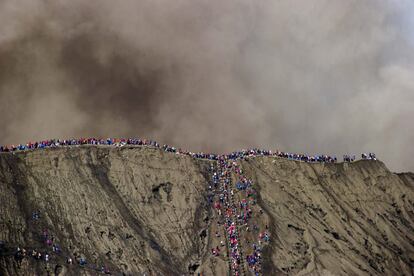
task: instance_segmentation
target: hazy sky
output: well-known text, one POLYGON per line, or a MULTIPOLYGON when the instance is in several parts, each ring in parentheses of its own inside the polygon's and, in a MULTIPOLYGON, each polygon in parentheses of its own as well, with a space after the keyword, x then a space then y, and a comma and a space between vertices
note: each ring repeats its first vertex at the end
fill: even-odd
POLYGON ((0 145, 43 139, 93 136, 114 137, 144 137, 194 150, 225 152, 248 147, 258 147, 296 152, 338 154, 373 151, 392 169, 398 171, 414 170, 413 154, 414 124, 414 1, 346 0, 318 0, 314 1, 240 0, 234 1, 212 0, 126 0, 122 1, 2 0, 0 6, 0 145))

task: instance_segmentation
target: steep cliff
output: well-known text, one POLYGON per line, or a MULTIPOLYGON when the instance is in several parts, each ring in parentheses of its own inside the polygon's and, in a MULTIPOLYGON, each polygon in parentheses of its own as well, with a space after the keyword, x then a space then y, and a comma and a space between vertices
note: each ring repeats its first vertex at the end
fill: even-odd
POLYGON ((358 161, 353 163, 331 164, 313 164, 270 158, 256 158, 243 161, 243 166, 247 172, 258 185, 261 200, 260 204, 271 217, 271 229, 273 241, 267 251, 268 257, 264 265, 266 270, 274 273, 281 271, 291 274, 354 275, 412 275, 414 263, 414 179, 412 174, 398 175, 391 173, 381 161, 358 161))
MULTIPOLYGON (((95 275, 102 266, 114 275, 179 275, 197 273, 205 275, 227 275, 229 267, 225 253, 216 258, 209 251, 223 239, 215 234, 221 226, 217 224, 217 215, 209 201, 213 161, 196 159, 147 147, 109 147, 83 146, 75 148, 62 148, 0 154, 0 239, 2 243, 0 250, 0 275, 95 275), (50 254, 50 260, 46 262, 34 258, 17 256, 15 251, 18 246, 27 250, 28 256, 32 250, 50 254), (59 252, 51 252, 50 244, 45 243, 46 238, 60 247, 59 252), (87 262, 84 266, 75 265, 82 257, 87 262), (66 264, 69 257, 73 258, 74 265, 66 264)), ((271 235, 270 242, 263 245, 263 275, 294 274, 412 275, 414 265, 414 176, 410 174, 392 174, 380 161, 361 161, 343 164, 312 164, 271 157, 253 157, 238 161, 246 176, 252 180, 257 193, 257 205, 253 211, 261 209, 262 215, 255 215, 253 222, 261 227, 267 226, 271 235)))
MULTIPOLYGON (((206 190, 206 163, 183 156, 168 154, 156 149, 136 147, 132 149, 85 147, 74 149, 52 149, 13 154, 2 154, 0 163, 2 239, 9 243, 30 248, 43 248, 41 236, 44 229, 53 234, 56 241, 62 249, 62 256, 71 255, 85 257, 88 262, 110 266, 112 273, 126 271, 138 273, 169 274, 177 274, 188 271, 188 265, 201 259, 206 250, 206 241, 198 238, 198 233, 205 225, 203 218, 209 216, 205 198, 206 190), (39 210, 39 219, 33 220, 31 214, 39 210)), ((2 258, 0 274, 15 274, 16 270, 11 258, 2 258)), ((40 273, 43 265, 31 261, 22 264, 20 269, 40 273)), ((76 269, 73 273, 88 273, 87 269, 80 270, 76 269)), ((56 264, 66 261, 57 259, 56 264)))

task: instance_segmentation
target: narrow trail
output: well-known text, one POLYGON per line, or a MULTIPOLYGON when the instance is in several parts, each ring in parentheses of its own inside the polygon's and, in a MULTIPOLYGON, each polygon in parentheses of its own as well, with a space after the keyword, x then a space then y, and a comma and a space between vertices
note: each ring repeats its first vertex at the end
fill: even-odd
MULTIPOLYGON (((270 239, 268 231, 260 231, 259 220, 261 209, 257 206, 254 198, 255 192, 252 186, 252 181, 248 179, 244 176, 240 167, 236 160, 229 159, 225 157, 221 157, 215 164, 212 177, 213 185, 209 187, 215 190, 215 195, 213 199, 216 212, 218 219, 218 224, 222 226, 225 233, 227 252, 230 274, 235 276, 248 275, 262 275, 261 266, 261 254, 263 241, 268 243, 270 239)), ((219 247, 212 248, 212 254, 218 256, 219 252, 219 247)))

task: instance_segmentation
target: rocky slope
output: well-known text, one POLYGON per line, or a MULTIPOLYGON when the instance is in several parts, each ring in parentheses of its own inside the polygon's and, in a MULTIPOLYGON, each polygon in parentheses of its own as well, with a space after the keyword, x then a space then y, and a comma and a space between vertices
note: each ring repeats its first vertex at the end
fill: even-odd
MULTIPOLYGON (((213 161, 199 160, 146 147, 105 147, 84 146, 76 148, 64 148, 0 154, 0 270, 0 275, 94 275, 102 265, 114 275, 186 275, 190 274, 227 275, 229 268, 225 255, 217 257, 211 255, 211 248, 221 241, 215 234, 217 230, 216 213, 208 202, 208 197, 213 161), (52 250, 44 241, 45 230, 49 239, 60 246, 61 253, 50 253, 50 262, 38 261, 30 257, 21 258, 15 255, 17 247, 45 252, 52 250), (83 266, 75 265, 83 257, 88 263, 83 266), (68 256, 74 259, 73 265, 66 264, 68 256), (38 212, 39 218, 32 216, 38 212)), ((271 157, 256 157, 238 161, 246 176, 253 180, 257 195, 258 207, 265 212, 253 222, 260 226, 267 225, 271 235, 271 241, 263 246, 263 275, 345 275, 412 275, 414 266, 414 174, 393 174, 379 161, 360 161, 349 164, 312 164, 271 157)))
POLYGON ((315 274, 326 275, 380 275, 412 275, 414 266, 414 174, 397 175, 389 172, 383 163, 378 161, 358 161, 353 163, 333 164, 311 164, 271 158, 256 158, 243 162, 243 167, 258 185, 261 200, 260 204, 271 217, 271 230, 273 241, 268 249, 265 269, 273 274, 280 272, 297 275, 315 274))

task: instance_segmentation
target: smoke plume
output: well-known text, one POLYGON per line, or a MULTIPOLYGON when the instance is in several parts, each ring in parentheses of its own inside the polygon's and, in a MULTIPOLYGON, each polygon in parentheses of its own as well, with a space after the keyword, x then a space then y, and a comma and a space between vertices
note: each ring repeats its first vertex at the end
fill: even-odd
POLYGON ((325 0, 305 1, 243 0, 235 1, 201 0, 117 1, 101 0, 97 1, 29 0, 24 1, 2 0, 0 7, 0 144, 20 143, 40 139, 96 136, 107 137, 144 137, 196 151, 226 152, 242 148, 257 147, 297 152, 337 154, 373 151, 395 171, 413 170, 414 110, 414 4, 407 0, 393 1, 325 0))

